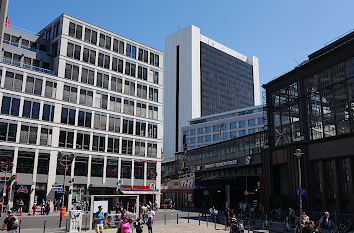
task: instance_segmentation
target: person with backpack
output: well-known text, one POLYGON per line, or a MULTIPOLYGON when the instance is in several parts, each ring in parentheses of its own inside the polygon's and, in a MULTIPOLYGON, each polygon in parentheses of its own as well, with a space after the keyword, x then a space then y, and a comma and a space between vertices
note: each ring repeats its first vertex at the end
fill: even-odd
POLYGON ((146 223, 148 227, 148 232, 151 233, 152 233, 152 227, 156 219, 155 218, 155 213, 151 208, 151 206, 148 206, 147 216, 148 218, 147 223, 146 223))
POLYGON ((92 219, 95 221, 96 229, 96 233, 103 233, 104 226, 103 225, 104 215, 102 211, 103 207, 102 206, 98 206, 98 211, 94 214, 94 218, 92 219))
POLYGON ((329 212, 327 210, 324 214, 324 216, 322 216, 319 222, 318 230, 323 229, 324 231, 322 232, 326 233, 330 233, 335 228, 333 227, 338 228, 338 227, 334 222, 330 216, 329 212))
POLYGON ((19 225, 19 221, 17 217, 12 215, 12 211, 10 210, 7 211, 7 216, 4 221, 4 224, 2 226, 1 231, 4 231, 6 225, 6 227, 7 233, 16 233, 18 231, 19 225))

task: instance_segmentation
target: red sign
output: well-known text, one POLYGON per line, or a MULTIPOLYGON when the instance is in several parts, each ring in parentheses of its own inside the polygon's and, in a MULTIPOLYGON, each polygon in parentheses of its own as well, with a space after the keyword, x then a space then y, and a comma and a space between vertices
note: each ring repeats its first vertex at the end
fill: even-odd
POLYGON ((124 185, 124 187, 123 185, 124 189, 136 189, 147 190, 151 188, 148 186, 141 186, 137 185, 139 186, 133 185, 134 186, 130 185, 124 185))
POLYGON ((138 159, 133 160, 136 162, 152 163, 157 163, 157 161, 150 160, 138 159))

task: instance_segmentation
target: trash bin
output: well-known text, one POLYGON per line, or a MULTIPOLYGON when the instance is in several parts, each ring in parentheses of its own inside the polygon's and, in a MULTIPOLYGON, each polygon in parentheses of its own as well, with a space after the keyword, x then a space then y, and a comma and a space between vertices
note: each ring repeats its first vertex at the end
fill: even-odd
POLYGON ((81 231, 82 226, 83 212, 82 210, 71 210, 69 216, 70 219, 69 224, 69 232, 77 232, 81 231))

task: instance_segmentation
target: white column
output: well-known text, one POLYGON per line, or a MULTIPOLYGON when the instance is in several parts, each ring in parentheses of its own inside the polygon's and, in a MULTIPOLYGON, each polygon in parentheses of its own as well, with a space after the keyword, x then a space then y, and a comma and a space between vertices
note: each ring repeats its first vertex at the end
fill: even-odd
POLYGON ((118 182, 120 180, 121 174, 121 159, 119 156, 118 161, 118 182))
POLYGON ((90 184, 91 172, 91 167, 92 155, 89 155, 88 162, 88 167, 87 182, 87 188, 88 188, 90 184))
POLYGON ((132 159, 132 163, 131 176, 131 184, 133 187, 134 183, 134 159, 132 159))
POLYGON ((72 162, 71 167, 71 173, 70 180, 69 185, 70 183, 69 188, 68 203, 68 208, 72 209, 71 208, 72 204, 72 200, 73 184, 75 182, 70 182, 73 180, 74 176, 75 160, 75 158, 72 162))
POLYGON ((144 186, 148 185, 147 184, 147 163, 144 163, 144 186))
POLYGON ((35 194, 36 180, 38 164, 39 151, 37 148, 35 151, 34 164, 32 180, 32 183, 30 193, 31 191, 30 196, 30 203, 29 208, 31 208, 33 206, 35 194))
MULTIPOLYGON (((157 175, 155 183, 156 185, 156 189, 159 191, 161 191, 161 162, 157 162, 156 167, 156 171, 157 175)), ((157 194, 156 196, 157 204, 158 208, 160 208, 160 205, 161 195, 157 194)))
MULTIPOLYGON (((50 200, 54 201, 55 197, 55 192, 53 192, 51 191, 52 187, 52 185, 56 183, 56 175, 57 161, 58 151, 52 151, 50 152, 49 167, 48 171, 47 190, 47 199, 50 200)), ((58 142, 54 142, 53 140, 54 144, 58 144, 58 142)), ((53 209, 54 208, 51 208, 51 212, 53 209)))
POLYGON ((107 162, 107 157, 105 154, 104 159, 103 163, 104 161, 103 168, 103 184, 105 184, 106 180, 106 176, 107 162))

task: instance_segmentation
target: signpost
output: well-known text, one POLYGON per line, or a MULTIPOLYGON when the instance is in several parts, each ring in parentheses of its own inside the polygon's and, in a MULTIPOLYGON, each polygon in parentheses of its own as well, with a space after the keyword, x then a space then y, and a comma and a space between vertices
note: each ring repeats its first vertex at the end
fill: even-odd
POLYGON ((52 191, 55 192, 62 192, 63 190, 63 185, 59 184, 58 186, 58 184, 54 184, 53 186, 52 184, 52 191))
POLYGON ((303 196, 307 194, 306 189, 300 188, 298 188, 297 191, 297 195, 302 195, 303 196))

